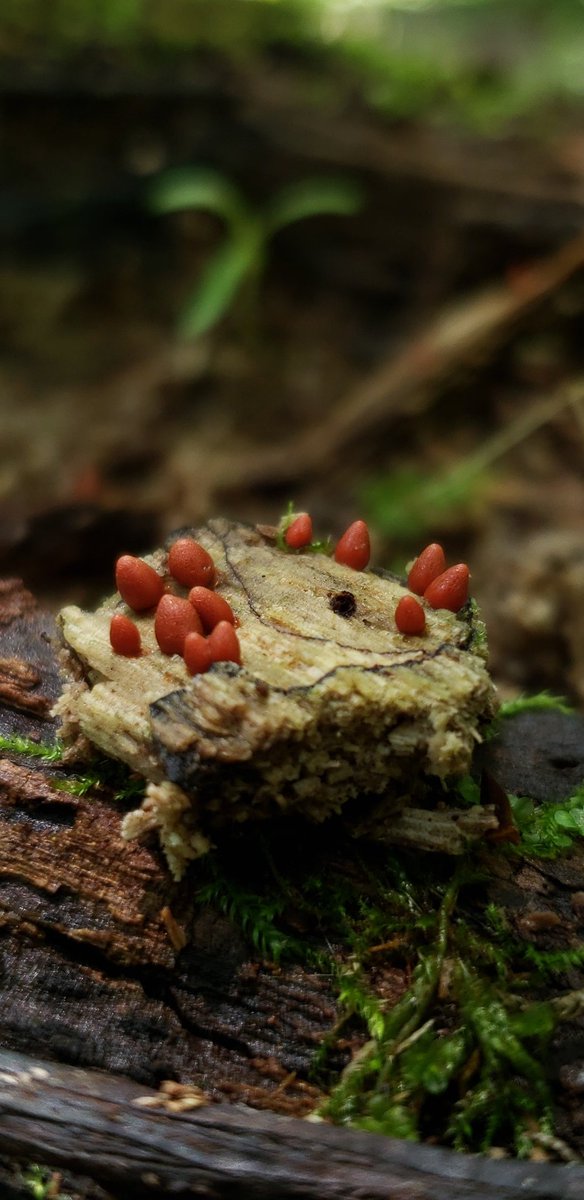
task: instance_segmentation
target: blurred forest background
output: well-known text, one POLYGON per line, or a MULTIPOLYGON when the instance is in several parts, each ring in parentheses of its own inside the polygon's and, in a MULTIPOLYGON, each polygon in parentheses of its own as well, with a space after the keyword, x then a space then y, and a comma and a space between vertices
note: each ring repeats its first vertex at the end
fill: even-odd
POLYGON ((87 0, 3 0, 0 21, 0 573, 20 576, 53 608, 66 600, 89 602, 111 587, 113 557, 150 548, 172 529, 220 512, 250 520, 276 520, 290 499, 313 514, 317 535, 336 534, 357 515, 371 521, 377 564, 401 568, 429 540, 443 540, 450 561, 468 560, 489 627, 493 668, 505 693, 544 686, 584 700, 584 28, 583 0, 87 0))

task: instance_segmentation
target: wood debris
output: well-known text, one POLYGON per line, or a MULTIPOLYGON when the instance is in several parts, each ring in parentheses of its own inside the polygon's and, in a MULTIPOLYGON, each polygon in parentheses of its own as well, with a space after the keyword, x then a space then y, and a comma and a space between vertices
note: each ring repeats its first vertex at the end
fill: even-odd
MULTIPOLYGON (((222 830, 239 822, 298 814, 318 822, 345 809, 356 829, 400 843, 460 854, 469 840, 498 825, 490 808, 456 809, 426 805, 430 783, 467 772, 481 724, 495 712, 494 689, 486 669, 479 623, 471 605, 457 614, 428 608, 426 634, 405 638, 394 626, 395 603, 408 591, 397 577, 384 572, 356 571, 321 554, 287 554, 268 542, 257 530, 217 519, 192 534, 212 555, 218 571, 218 587, 237 617, 244 666, 217 662, 208 673, 190 677, 181 657, 162 655, 155 641, 152 614, 135 615, 144 651, 140 658, 128 659, 112 653, 108 632, 112 614, 125 610, 118 594, 107 600, 93 614, 66 607, 60 617, 65 642, 83 668, 84 680, 70 683, 57 707, 69 737, 78 732, 146 777, 150 784, 142 809, 125 816, 123 835, 130 839, 157 828, 173 875, 180 877, 188 861, 207 851, 222 830), (336 611, 335 596, 351 592, 356 606, 350 618, 336 611), (371 798, 381 800, 382 826, 371 798)), ((158 551, 146 560, 159 571, 165 571, 166 551, 158 551)))

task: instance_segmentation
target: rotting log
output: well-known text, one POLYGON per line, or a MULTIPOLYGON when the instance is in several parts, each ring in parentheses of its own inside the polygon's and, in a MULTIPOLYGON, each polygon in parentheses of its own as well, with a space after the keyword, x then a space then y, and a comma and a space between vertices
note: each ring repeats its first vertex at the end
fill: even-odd
POLYGON ((581 1200, 584 1195, 584 1167, 514 1162, 501 1163, 381 1137, 219 1105, 198 1109, 195 1114, 149 1110, 146 1105, 157 1097, 128 1081, 51 1064, 33 1064, 24 1056, 0 1053, 0 1147, 20 1158, 34 1156, 42 1144, 45 1161, 93 1176, 125 1200, 173 1195, 258 1200, 427 1200, 440 1196, 455 1200, 581 1200))
MULTIPOLYGON (((335 1002, 328 981, 299 967, 278 970, 250 961, 250 952, 239 930, 211 908, 195 909, 190 884, 174 885, 157 849, 123 842, 120 836, 120 808, 105 792, 79 797, 59 789, 67 777, 63 768, 17 755, 0 758, 0 922, 3 968, 0 984, 1 1044, 16 1050, 123 1073, 155 1086, 163 1078, 203 1084, 214 1098, 240 1099, 301 1115, 313 1107, 319 1094, 305 1077, 316 1046, 336 1018, 335 1002), (282 1086, 293 1071, 300 1075, 282 1086)), ((24 710, 14 698, 4 707, 0 729, 49 740, 55 728, 46 714, 59 689, 56 666, 46 639, 57 632, 48 617, 39 615, 30 594, 11 588, 2 643, 13 661, 38 674, 36 685, 24 694, 45 709, 43 718, 24 710)))
MULTIPOLYGON (((517 1195, 584 1196, 580 1171, 494 1163, 321 1126, 280 1123, 272 1113, 302 1117, 317 1104, 320 1092, 308 1078, 313 1053, 338 1016, 329 979, 298 966, 277 968, 254 961, 239 929, 215 911, 195 907, 189 879, 174 885, 157 849, 121 842, 119 806, 104 789, 80 798, 58 788, 68 778, 65 767, 7 754, 0 759, 0 927, 2 966, 0 985, 0 1039, 7 1073, 29 1069, 17 1052, 43 1062, 53 1080, 61 1070, 47 1062, 104 1070, 102 1099, 97 1105, 96 1082, 79 1072, 60 1074, 63 1126, 48 1119, 53 1109, 46 1092, 47 1120, 43 1123, 40 1101, 42 1078, 24 1087, 4 1080, 0 1113, 0 1153, 37 1158, 42 1141, 44 1161, 85 1172, 125 1196, 144 1195, 143 1166, 171 1184, 201 1185, 203 1196, 391 1196, 419 1200, 432 1192, 453 1197, 513 1196, 517 1180, 533 1179, 540 1191, 518 1190, 517 1195), (165 1080, 201 1087, 211 1101, 243 1101, 252 1108, 232 1110, 213 1104, 190 1118, 141 1111, 130 1099, 165 1080), (177 1153, 174 1164, 163 1157, 167 1130, 177 1153), (206 1168, 197 1131, 205 1129, 206 1168), (235 1179, 233 1154, 241 1165, 241 1179, 235 1179), (123 1105, 114 1120, 111 1096, 123 1105), (134 1194, 127 1179, 134 1169, 134 1194), (261 1116, 253 1108, 274 1110, 261 1116)), ((51 618, 39 613, 31 595, 13 583, 0 588, 0 658, 11 663, 0 709, 0 730, 49 741, 56 733, 48 711, 59 690, 51 618)), ((554 863, 517 863, 492 855, 492 893, 527 938, 580 938, 584 868, 582 854, 554 863)), ((576 746, 584 746, 581 718, 567 716, 547 741, 538 735, 549 714, 534 715, 530 726, 497 750, 496 769, 511 790, 520 773, 524 789, 534 789, 543 765, 556 773, 559 796, 573 788, 573 767, 559 766, 558 746, 569 745, 572 765, 576 746)), ((554 1047, 558 1072, 583 1056, 582 1032, 576 1025, 554 1047)), ((331 1060, 332 1069, 345 1061, 341 1050, 331 1060)))

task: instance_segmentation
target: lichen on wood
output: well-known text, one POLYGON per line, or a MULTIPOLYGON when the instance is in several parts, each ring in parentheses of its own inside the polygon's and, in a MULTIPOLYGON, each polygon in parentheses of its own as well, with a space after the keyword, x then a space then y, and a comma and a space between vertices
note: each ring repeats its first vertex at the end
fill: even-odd
MULTIPOLYGON (((323 555, 283 553, 257 530, 218 519, 191 533, 212 555, 218 570, 218 586, 238 618, 243 667, 219 662, 206 674, 190 677, 180 656, 163 656, 155 642, 152 614, 135 615, 145 652, 138 660, 113 654, 108 635, 111 615, 125 608, 117 593, 92 613, 65 607, 60 618, 65 642, 82 666, 83 678, 71 682, 58 706, 68 736, 76 728, 108 754, 121 759, 151 781, 143 808, 125 818, 124 832, 130 838, 157 827, 172 872, 179 878, 188 860, 203 854, 226 825, 293 812, 319 822, 347 806, 358 807, 357 823, 363 827, 362 797, 382 797, 385 815, 384 836, 396 842, 460 853, 472 838, 497 825, 493 812, 482 808, 463 814, 429 806, 426 797, 431 782, 466 772, 483 722, 495 711, 494 690, 475 636, 478 619, 473 605, 459 614, 428 609, 426 635, 406 638, 395 629, 394 607, 407 590, 398 578, 387 573, 353 570, 323 555), (356 607, 349 617, 339 612, 334 597, 351 592, 356 607)), ((166 567, 166 551, 157 551, 147 560, 162 573, 166 567)))

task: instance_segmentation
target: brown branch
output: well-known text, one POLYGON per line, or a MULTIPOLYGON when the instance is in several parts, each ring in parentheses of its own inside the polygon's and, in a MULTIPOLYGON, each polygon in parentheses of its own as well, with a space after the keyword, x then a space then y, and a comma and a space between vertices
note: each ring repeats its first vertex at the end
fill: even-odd
POLYGON ((487 347, 502 343, 510 336, 517 323, 584 266, 584 236, 580 235, 547 257, 536 262, 522 273, 513 286, 506 282, 481 289, 438 314, 432 323, 414 335, 401 351, 384 361, 339 403, 332 413, 291 442, 273 447, 264 452, 230 457, 219 468, 224 490, 256 486, 277 480, 282 483, 309 476, 328 467, 347 448, 353 448, 356 441, 372 437, 398 417, 415 415, 425 409, 445 379, 487 347))
POLYGON ((21 1055, 0 1052, 0 1153, 43 1161, 88 1175, 128 1200, 133 1197, 153 1198, 171 1194, 221 1198, 312 1200, 424 1200, 440 1196, 453 1200, 519 1200, 528 1197, 569 1200, 584 1197, 584 1168, 513 1162, 500 1163, 372 1135, 219 1105, 182 1113, 148 1109, 147 1102, 158 1097, 130 1081, 48 1063, 41 1065, 21 1055))

